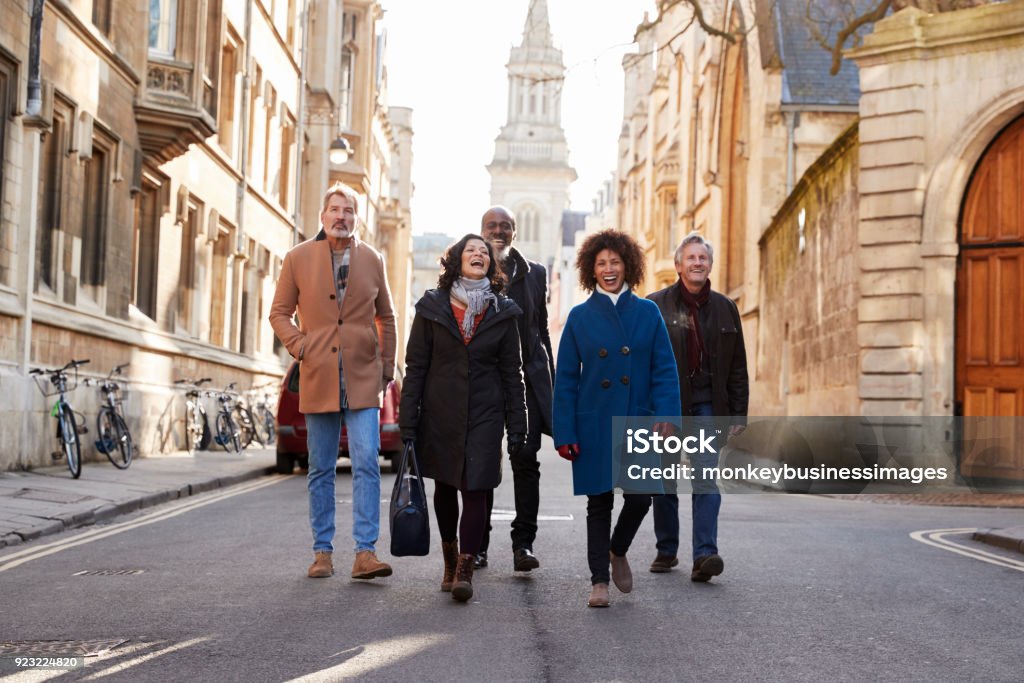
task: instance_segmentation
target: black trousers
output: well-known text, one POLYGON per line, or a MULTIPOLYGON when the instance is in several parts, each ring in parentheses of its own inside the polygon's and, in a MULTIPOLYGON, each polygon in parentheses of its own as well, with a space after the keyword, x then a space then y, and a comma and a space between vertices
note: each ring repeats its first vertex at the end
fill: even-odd
POLYGON ((459 489, 435 480, 434 508, 442 541, 449 542, 459 538, 459 553, 475 555, 479 551, 481 539, 485 529, 486 491, 461 491, 463 507, 461 518, 459 512, 459 489))
MULTIPOLYGON (((540 468, 537 456, 541 446, 540 407, 529 388, 526 393, 528 424, 528 433, 525 445, 516 457, 510 458, 513 476, 515 510, 516 514, 511 526, 511 537, 513 550, 520 548, 532 549, 538 529, 537 522, 539 503, 540 468)), ((487 523, 481 545, 481 551, 486 551, 489 546, 491 525, 490 520, 493 504, 493 490, 487 492, 487 523)))
POLYGON ((587 514, 587 551, 592 584, 606 583, 610 581, 610 563, 609 550, 618 556, 625 556, 651 504, 651 494, 623 494, 624 504, 612 533, 611 524, 614 501, 614 491, 596 495, 588 495, 587 514))

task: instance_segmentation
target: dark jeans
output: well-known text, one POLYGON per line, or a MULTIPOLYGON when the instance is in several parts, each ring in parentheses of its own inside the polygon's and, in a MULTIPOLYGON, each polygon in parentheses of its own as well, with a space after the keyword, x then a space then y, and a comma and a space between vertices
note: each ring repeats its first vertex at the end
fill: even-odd
POLYGON ((588 495, 587 514, 587 537, 588 559, 592 584, 609 583, 610 577, 609 567, 610 563, 609 550, 619 556, 625 556, 651 504, 651 494, 623 494, 624 503, 613 533, 611 529, 611 523, 614 500, 614 492, 610 491, 599 495, 588 495))
POLYGON ((449 542, 460 538, 460 554, 475 554, 479 552, 481 541, 486 523, 486 495, 489 491, 461 491, 463 506, 461 518, 459 514, 458 489, 435 480, 434 508, 442 541, 449 542))
MULTIPOLYGON (((532 549, 538 528, 537 523, 539 504, 540 468, 537 456, 541 444, 540 409, 531 391, 527 389, 526 396, 527 400, 528 432, 525 445, 516 457, 510 458, 513 476, 515 510, 516 514, 511 526, 511 537, 513 550, 520 548, 532 549)), ((493 490, 487 492, 486 524, 481 550, 486 551, 489 546, 491 525, 490 520, 493 504, 493 490)))
MULTIPOLYGON (((692 535, 693 559, 718 553, 717 540, 717 525, 721 502, 721 493, 691 493, 692 535)), ((653 515, 657 550, 658 554, 674 556, 678 554, 679 540, 679 505, 678 496, 673 494, 653 496, 653 515)), ((710 417, 713 413, 712 404, 708 402, 693 405, 692 415, 698 417, 710 417)), ((692 463, 697 469, 713 466, 714 462, 701 462, 699 456, 692 458, 692 463)), ((706 482, 702 485, 695 481, 694 488, 716 487, 711 482, 706 482)), ((713 457, 709 460, 718 460, 713 457)))

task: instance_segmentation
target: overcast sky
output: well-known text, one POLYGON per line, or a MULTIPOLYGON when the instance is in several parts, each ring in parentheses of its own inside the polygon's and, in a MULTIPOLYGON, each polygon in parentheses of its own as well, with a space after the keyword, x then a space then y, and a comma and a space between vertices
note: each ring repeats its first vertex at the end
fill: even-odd
MULTIPOLYGON (((451 0, 440 5, 419 0, 382 0, 388 36, 389 105, 413 107, 413 180, 415 187, 412 210, 415 234, 440 231, 456 236, 478 229, 480 216, 490 203, 490 178, 485 168, 493 156, 495 139, 506 120, 507 92, 507 64, 512 46, 520 43, 529 0, 451 0)), ((548 0, 549 14, 555 45, 562 50, 567 71, 563 100, 562 122, 570 149, 570 162, 580 176, 571 189, 572 209, 590 211, 592 198, 613 171, 622 116, 623 79, 621 57, 629 51, 635 26, 643 19, 644 10, 653 8, 653 0, 598 2, 591 0, 548 0)))

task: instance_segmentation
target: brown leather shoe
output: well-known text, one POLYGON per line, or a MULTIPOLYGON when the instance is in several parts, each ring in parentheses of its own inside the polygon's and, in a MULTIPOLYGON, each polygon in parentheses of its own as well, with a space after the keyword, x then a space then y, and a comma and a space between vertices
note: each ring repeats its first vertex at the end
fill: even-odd
POLYGON ((611 569, 612 580, 615 586, 623 593, 630 593, 633 585, 631 569, 625 556, 618 556, 610 551, 611 569))
POLYGON ((351 575, 353 579, 371 579, 379 577, 386 577, 392 575, 392 568, 387 564, 378 560, 374 551, 365 550, 357 552, 353 566, 351 575))
POLYGON ((595 608, 604 608, 609 606, 609 587, 607 583, 592 584, 592 590, 588 600, 588 607, 595 608))
POLYGON ((475 556, 472 554, 458 554, 455 580, 452 585, 452 596, 456 601, 465 602, 471 599, 473 595, 472 577, 474 568, 475 556))
POLYGON ((308 576, 311 578, 324 578, 332 576, 334 572, 332 560, 332 553, 328 551, 316 551, 314 563, 308 568, 308 576))
POLYGON ((716 554, 705 556, 696 559, 691 572, 691 580, 695 582, 708 582, 712 577, 720 575, 724 569, 724 562, 720 556, 716 554))
POLYGON ((441 586, 441 592, 451 592, 453 584, 455 580, 458 557, 458 541, 454 540, 450 542, 442 541, 441 545, 444 564, 444 573, 441 586))
POLYGON ((653 573, 666 573, 671 571, 673 567, 678 566, 678 558, 674 555, 664 555, 659 553, 650 566, 649 571, 653 573))

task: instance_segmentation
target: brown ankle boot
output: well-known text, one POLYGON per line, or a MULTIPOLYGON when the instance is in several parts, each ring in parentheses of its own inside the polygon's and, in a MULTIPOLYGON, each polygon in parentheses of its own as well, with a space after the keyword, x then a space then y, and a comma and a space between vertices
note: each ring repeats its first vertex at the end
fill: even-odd
POLYGON ((308 576, 311 578, 325 578, 333 575, 332 553, 329 551, 317 551, 315 554, 315 560, 308 570, 308 576))
POLYGON ((386 563, 379 561, 374 551, 367 550, 357 552, 355 558, 351 575, 353 579, 371 579, 379 577, 386 577, 392 575, 392 568, 386 563))
POLYGON ((444 563, 444 573, 441 586, 441 592, 451 592, 456 575, 456 570, 458 559, 458 541, 454 540, 449 542, 442 541, 441 547, 444 563))
POLYGON ((459 602, 465 602, 472 598, 473 594, 472 579, 473 574, 475 557, 471 554, 460 554, 458 557, 454 583, 452 585, 452 597, 459 602))

